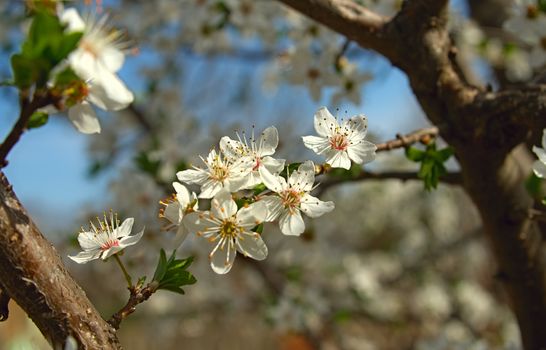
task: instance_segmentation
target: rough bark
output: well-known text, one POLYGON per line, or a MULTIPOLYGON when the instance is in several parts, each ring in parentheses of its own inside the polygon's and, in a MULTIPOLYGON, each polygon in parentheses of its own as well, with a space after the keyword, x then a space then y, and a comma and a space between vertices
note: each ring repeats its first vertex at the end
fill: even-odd
POLYGON ((407 74, 412 89, 430 121, 438 127, 443 138, 454 147, 456 156, 460 163, 464 187, 478 208, 499 269, 498 278, 502 281, 519 324, 524 346, 527 350, 546 349, 546 333, 543 326, 546 322, 546 263, 544 259, 542 236, 536 224, 523 215, 532 205, 532 201, 522 185, 531 170, 530 162, 525 160, 525 149, 517 147, 533 128, 545 127, 546 95, 545 86, 528 86, 522 89, 492 92, 470 85, 465 79, 455 58, 457 53, 446 28, 447 16, 446 11, 447 1, 419 0, 406 0, 401 10, 394 18, 379 20, 353 3, 349 12, 346 0, 279 0, 360 44, 364 48, 375 50, 407 74))
POLYGON ((29 217, 26 211, 15 195, 4 174, 0 172, 0 279, 3 289, 30 317, 55 349, 61 349, 69 335, 75 338, 82 349, 120 349, 121 347, 111 326, 103 320, 83 291, 69 274, 57 253, 29 217))

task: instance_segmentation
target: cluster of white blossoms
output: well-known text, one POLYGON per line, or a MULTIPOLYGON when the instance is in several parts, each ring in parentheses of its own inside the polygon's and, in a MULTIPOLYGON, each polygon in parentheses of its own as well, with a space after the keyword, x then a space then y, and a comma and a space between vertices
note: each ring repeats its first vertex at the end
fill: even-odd
MULTIPOLYGON (((97 19, 89 15, 84 21, 75 8, 60 9, 58 16, 61 21, 66 27, 66 33, 79 32, 83 33, 77 48, 69 55, 67 62, 63 62, 59 70, 69 66, 81 80, 62 93, 67 96, 64 104, 68 110, 68 116, 78 131, 88 134, 101 132, 100 123, 91 104, 107 111, 115 111, 123 109, 133 102, 134 97, 132 93, 119 78, 116 73, 120 70, 124 62, 125 51, 129 48, 127 43, 123 41, 123 34, 107 25, 107 15, 97 19)), ((48 112, 52 113, 56 112, 57 106, 44 109, 48 112)))
MULTIPOLYGON (((302 213, 313 219, 334 210, 334 203, 323 201, 309 194, 315 187, 316 165, 309 160, 299 164, 287 165, 285 160, 273 158, 279 142, 278 130, 273 126, 265 129, 257 140, 254 133, 248 140, 244 134, 235 140, 227 136, 222 137, 219 143, 219 150, 212 149, 206 158, 201 158, 205 166, 180 171, 176 174, 180 182, 201 186, 199 195, 192 193, 181 183, 173 182, 176 193, 170 198, 161 202, 165 206, 159 215, 170 221, 172 227, 177 227, 176 245, 181 244, 187 234, 195 234, 205 238, 214 245, 209 256, 213 271, 222 275, 230 271, 237 252, 257 260, 264 260, 269 253, 261 235, 264 223, 278 221, 280 230, 284 235, 297 236, 306 231, 302 213), (198 199, 211 199, 210 210, 199 210, 198 199)), ((326 108, 321 108, 315 115, 315 128, 319 136, 307 136, 303 138, 305 145, 320 155, 324 155, 330 166, 349 169, 352 160, 359 165, 374 160, 376 145, 364 140, 367 129, 366 118, 362 115, 353 117, 339 124, 326 108)))

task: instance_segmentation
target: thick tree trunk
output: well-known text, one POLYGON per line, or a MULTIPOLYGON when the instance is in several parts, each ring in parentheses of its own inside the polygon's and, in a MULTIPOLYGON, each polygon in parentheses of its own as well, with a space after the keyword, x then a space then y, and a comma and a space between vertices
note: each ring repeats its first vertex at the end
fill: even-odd
POLYGON ((473 147, 469 145, 466 149, 459 149, 459 160, 463 170, 464 186, 479 210, 498 265, 498 279, 504 286, 518 321, 525 349, 546 349, 546 334, 544 320, 546 320, 546 283, 545 258, 541 233, 536 223, 528 219, 526 213, 532 206, 532 201, 524 187, 524 181, 530 175, 531 163, 524 147, 520 146, 503 159, 497 159, 483 147, 473 147))
POLYGON ((68 273, 56 251, 40 232, 14 194, 4 174, 0 172, 0 281, 5 292, 22 307, 55 349, 61 349, 69 335, 75 338, 82 349, 121 349, 112 326, 104 321, 86 296, 84 292, 68 273))

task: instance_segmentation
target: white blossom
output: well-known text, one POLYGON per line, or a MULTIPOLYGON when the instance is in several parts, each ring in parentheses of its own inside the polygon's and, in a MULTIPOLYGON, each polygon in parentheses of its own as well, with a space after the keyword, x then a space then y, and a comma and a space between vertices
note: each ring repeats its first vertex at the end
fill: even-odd
POLYGON ((267 213, 266 203, 256 202, 238 210, 237 205, 229 192, 222 190, 211 200, 211 210, 203 212, 194 212, 187 215, 183 221, 189 231, 207 239, 215 245, 209 256, 210 261, 213 271, 219 274, 226 274, 232 268, 237 251, 256 260, 264 260, 269 252, 259 233, 250 231, 265 220, 267 213))
POLYGON ((312 161, 307 161, 299 166, 298 170, 289 175, 288 182, 282 176, 275 176, 275 181, 266 181, 265 184, 269 189, 273 190, 275 194, 263 197, 261 200, 267 204, 268 214, 266 221, 272 221, 279 218, 279 225, 282 233, 286 235, 299 235, 305 231, 305 225, 301 213, 302 211, 308 216, 314 218, 318 217, 334 209, 334 203, 330 201, 325 202, 308 194, 313 188, 315 173, 315 168, 312 161))
POLYGON ((543 129, 542 142, 542 148, 534 146, 533 147, 533 152, 537 155, 538 159, 538 160, 534 162, 533 166, 533 170, 536 176, 541 178, 545 178, 546 176, 546 128, 544 131, 543 129))
POLYGON ((201 158, 207 167, 206 169, 197 168, 180 171, 176 175, 181 182, 201 185, 201 192, 198 198, 212 198, 223 189, 234 192, 246 185, 247 181, 246 177, 253 168, 249 165, 253 161, 248 158, 240 158, 234 161, 225 158, 221 153, 217 153, 213 148, 206 159, 201 158))
POLYGON ((91 230, 86 231, 82 228, 78 236, 78 241, 83 251, 74 256, 68 256, 74 261, 81 264, 100 258, 104 260, 129 246, 136 244, 142 237, 144 229, 134 235, 130 235, 135 218, 126 218, 120 226, 117 216, 111 211, 108 219, 104 214, 104 220, 98 220, 98 227, 90 221, 91 230))
POLYGON ((314 127, 319 136, 303 136, 304 145, 320 155, 325 155, 327 163, 334 167, 349 169, 351 165, 351 160, 358 164, 370 162, 375 159, 375 151, 377 147, 372 143, 364 140, 367 132, 367 118, 363 115, 357 115, 345 121, 340 125, 336 119, 331 114, 326 107, 321 107, 314 116, 314 127))
POLYGON ((80 91, 79 102, 69 107, 68 116, 78 130, 83 133, 100 133, 100 125, 95 113, 89 102, 104 110, 115 111, 126 108, 134 99, 133 94, 115 74, 121 67, 124 61, 123 45, 120 32, 109 29, 106 25, 107 17, 103 17, 97 21, 90 19, 86 22, 81 18, 75 9, 71 8, 63 11, 60 15, 61 21, 67 24, 67 30, 71 32, 82 31, 83 35, 76 50, 71 53, 68 59, 70 66, 81 79, 86 82, 87 88, 80 91))
POLYGON ((188 233, 188 231, 182 221, 185 215, 194 211, 198 210, 198 201, 195 193, 190 193, 185 186, 177 182, 173 182, 172 184, 176 192, 177 193, 170 198, 159 202, 165 206, 160 213, 160 216, 165 218, 170 221, 174 225, 178 227, 174 245, 177 246, 181 245, 185 239, 188 233))
POLYGON ((246 183, 241 188, 251 188, 265 181, 264 178, 271 178, 274 174, 278 174, 284 168, 285 160, 278 160, 271 157, 274 153, 278 145, 278 132, 274 125, 265 129, 261 134, 259 141, 257 142, 253 132, 249 142, 246 139, 243 134, 243 139, 234 140, 225 135, 220 141, 220 148, 224 155, 229 158, 234 162, 240 161, 240 159, 244 159, 243 163, 249 167, 246 183))

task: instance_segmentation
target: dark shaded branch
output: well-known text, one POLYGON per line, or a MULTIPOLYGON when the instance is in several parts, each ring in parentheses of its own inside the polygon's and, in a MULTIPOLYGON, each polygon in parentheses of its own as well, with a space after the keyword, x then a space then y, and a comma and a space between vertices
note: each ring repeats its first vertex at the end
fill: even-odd
POLYGON ((101 317, 81 288, 72 278, 64 266, 59 256, 49 241, 45 239, 13 192, 4 174, 0 173, 0 280, 5 291, 30 317, 54 348, 62 348, 69 334, 75 338, 82 349, 119 349, 120 345, 114 331, 101 317))
MULTIPOLYGON (((376 180, 397 179, 402 181, 413 180, 417 180, 422 181, 415 172, 385 172, 377 173, 362 171, 361 173, 354 177, 346 179, 338 178, 329 178, 321 182, 321 183, 317 190, 322 194, 325 191, 330 187, 342 184, 367 180, 376 180)), ((456 172, 452 172, 441 176, 439 180, 444 183, 455 185, 462 185, 462 177, 460 173, 456 172)))
POLYGON ((141 303, 149 299, 152 294, 156 292, 159 285, 155 280, 143 288, 138 286, 133 286, 129 288, 130 296, 128 301, 125 306, 113 315, 108 322, 115 330, 119 329, 121 322, 136 310, 136 306, 141 303))
POLYGON ((3 286, 0 285, 0 323, 1 321, 5 321, 8 319, 9 315, 9 307, 8 305, 11 298, 3 286))
POLYGON ((148 120, 143 112, 133 103, 128 106, 128 110, 134 118, 141 126, 146 132, 150 132, 154 129, 152 125, 148 120))

